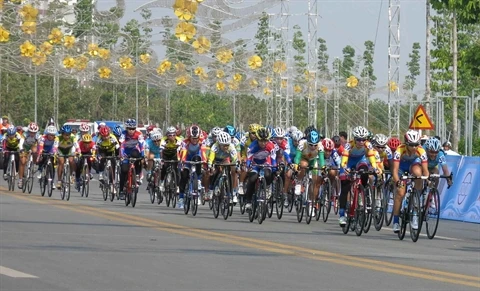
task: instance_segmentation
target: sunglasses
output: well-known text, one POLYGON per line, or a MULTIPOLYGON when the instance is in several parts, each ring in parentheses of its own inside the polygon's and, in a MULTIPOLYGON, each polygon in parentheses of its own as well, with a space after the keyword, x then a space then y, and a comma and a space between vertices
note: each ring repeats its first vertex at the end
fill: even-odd
POLYGON ((128 131, 132 131, 136 130, 136 128, 127 128, 128 131))
POLYGON ((417 147, 420 145, 417 143, 407 143, 408 146, 413 147, 417 147))
POLYGON ((437 154, 440 152, 438 151, 428 151, 428 153, 433 154, 437 154))
POLYGON ((361 142, 365 142, 367 140, 363 138, 356 138, 355 141, 361 142))
POLYGON ((318 145, 319 144, 316 144, 308 143, 309 146, 314 147, 318 145))
POLYGON ((175 134, 168 134, 167 136, 169 137, 173 137, 177 135, 175 134))

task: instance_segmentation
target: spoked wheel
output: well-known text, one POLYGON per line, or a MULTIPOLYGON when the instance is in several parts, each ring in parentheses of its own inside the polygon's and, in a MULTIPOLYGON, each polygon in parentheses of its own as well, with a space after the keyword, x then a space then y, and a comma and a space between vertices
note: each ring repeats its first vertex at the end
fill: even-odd
POLYGON ((191 199, 191 193, 186 192, 184 195, 184 202, 183 206, 184 214, 186 214, 187 215, 190 209, 191 199))
POLYGON ((211 200, 212 202, 212 207, 214 218, 218 218, 220 210, 220 202, 219 193, 218 195, 215 191, 214 193, 211 200))
POLYGON ((364 189, 362 185, 358 185, 358 190, 357 188, 358 194, 355 210, 355 222, 354 224, 355 228, 355 232, 357 236, 361 236, 363 232, 365 224, 366 217, 365 206, 365 196, 364 189))
POLYGON ((251 209, 249 209, 247 210, 250 223, 251 222, 253 222, 257 214, 257 195, 255 194, 253 194, 252 197, 251 209))
POLYGON ((161 192, 158 186, 155 187, 155 192, 157 196, 157 204, 160 205, 163 201, 164 195, 165 194, 161 192))
POLYGON ((28 181, 30 173, 30 166, 31 168, 30 162, 28 162, 26 168, 24 175, 24 179, 21 190, 22 190, 22 193, 25 193, 27 189, 28 181))
POLYGON ((107 184, 104 180, 103 182, 99 182, 102 183, 103 187, 102 188, 102 192, 104 201, 107 201, 109 196, 109 188, 110 190, 108 183, 107 184))
POLYGON ((412 241, 415 242, 418 240, 421 230, 422 226, 422 222, 420 198, 420 193, 417 189, 413 189, 413 192, 409 200, 409 214, 410 222, 409 226, 410 234, 412 241), (417 225, 416 230, 413 226, 415 221, 417 225))
POLYGON ((12 161, 10 163, 10 169, 9 173, 8 182, 9 189, 10 191, 14 191, 15 189, 15 180, 16 172, 15 163, 16 162, 12 161))
POLYGON ((245 203, 246 205, 243 193, 241 196, 239 193, 238 197, 240 212, 243 215, 245 212, 245 203))
POLYGON ((365 218, 364 233, 368 233, 370 229, 373 217, 374 208, 373 197, 374 194, 372 190, 371 186, 366 186, 368 187, 364 188, 365 192, 365 196, 366 202, 364 205, 368 207, 365 208, 365 218))
POLYGON ((176 208, 177 198, 177 196, 176 185, 177 187, 175 174, 174 172, 170 172, 170 178, 168 186, 169 188, 169 192, 171 196, 170 199, 172 208, 176 208))
POLYGON ((375 187, 375 195, 376 199, 374 200, 373 213, 374 226, 377 231, 380 231, 383 225, 384 219, 384 215, 385 213, 383 205, 383 201, 384 200, 379 197, 377 197, 381 194, 382 188, 377 187, 376 189, 375 187), (380 204, 380 207, 376 207, 377 204, 380 204), (376 203, 378 202, 376 201, 380 201, 380 203, 376 203))
POLYGON ((193 216, 196 216, 198 208, 199 198, 198 194, 194 194, 196 195, 193 195, 191 202, 191 211, 193 216))
POLYGON ((295 195, 293 193, 293 189, 290 189, 289 193, 287 195, 288 202, 289 202, 287 207, 287 211, 290 213, 292 212, 294 204, 295 204, 295 195))
POLYGON ((150 197, 150 201, 153 205, 155 201, 155 188, 153 184, 154 183, 149 183, 148 189, 149 197, 150 197))
POLYGON ((65 197, 68 202, 70 198, 71 186, 70 170, 69 167, 65 167, 64 170, 64 178, 63 190, 65 193, 65 197))
POLYGON ((276 180, 274 198, 275 196, 275 204, 277 217, 280 221, 283 215, 284 203, 284 197, 282 192, 283 186, 283 180, 280 175, 276 180))
POLYGON ((266 213, 269 219, 270 218, 271 218, 273 214, 274 205, 274 201, 273 196, 272 194, 269 199, 267 199, 266 203, 267 209, 266 213))
POLYGON ((394 193, 393 185, 391 183, 387 183, 384 187, 383 198, 383 208, 385 221, 385 225, 388 226, 391 224, 393 216, 394 193))
MULTIPOLYGON (((322 192, 321 206, 323 210, 322 213, 322 217, 324 222, 327 222, 330 211, 331 211, 332 203, 329 198, 332 196, 332 187, 329 179, 328 178, 324 184, 324 188, 322 192)), ((319 212, 317 215, 319 216, 319 212)))
POLYGON ((48 184, 47 175, 45 169, 43 169, 41 176, 41 178, 39 180, 40 186, 41 196, 44 196, 45 194, 46 188, 48 184))
MULTIPOLYGON (((61 195, 61 199, 64 200, 66 195, 66 189, 69 178, 67 174, 67 166, 64 164, 63 172, 62 177, 60 193, 61 195)), ((68 162, 67 160, 66 162, 68 162)))
MULTIPOLYGON (((137 199, 138 193, 138 187, 135 183, 135 185, 132 190, 131 203, 132 207, 135 207, 137 199)), ((136 181, 135 182, 136 184, 136 181)))
POLYGON ((50 164, 46 166, 46 172, 47 186, 48 196, 51 197, 53 192, 54 175, 54 171, 53 166, 54 165, 50 164))
POLYGON ((298 222, 301 223, 303 218, 304 208, 303 203, 304 205, 303 199, 303 195, 294 195, 296 196, 296 200, 294 201, 296 209, 297 219, 298 222))
POLYGON ((351 223, 351 218, 349 214, 348 213, 346 219, 346 223, 343 227, 342 225, 342 231, 345 235, 346 234, 349 232, 351 223))
POLYGON ((405 207, 405 209, 402 209, 400 214, 399 217, 399 221, 400 229, 398 233, 398 238, 401 240, 403 240, 405 236, 407 223, 407 217, 408 213, 404 213, 408 211, 405 207))
POLYGON ((438 190, 435 188, 433 188, 428 195, 427 198, 428 199, 425 204, 425 208, 423 213, 423 217, 424 217, 427 236, 430 240, 434 238, 438 227, 439 222, 440 210, 440 196, 438 190))
POLYGON ((34 178, 33 168, 33 164, 32 162, 29 168, 26 182, 27 186, 26 187, 29 194, 31 194, 33 188, 34 178))

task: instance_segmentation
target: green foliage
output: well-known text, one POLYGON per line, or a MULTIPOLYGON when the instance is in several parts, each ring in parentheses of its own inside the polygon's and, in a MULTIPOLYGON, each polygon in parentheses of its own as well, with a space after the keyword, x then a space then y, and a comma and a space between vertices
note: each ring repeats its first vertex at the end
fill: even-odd
POLYGON ((294 28, 294 33, 293 38, 292 47, 295 51, 294 60, 295 61, 294 66, 295 73, 294 80, 295 84, 305 84, 305 78, 304 74, 307 67, 307 63, 305 61, 306 46, 306 42, 304 41, 300 26, 296 25, 292 28, 294 28))
MULTIPOLYGON (((93 27, 93 17, 92 13, 94 6, 94 2, 90 0, 78 0, 76 5, 74 7, 74 11, 76 19, 76 23, 73 27, 73 36, 78 37, 85 33, 91 32, 93 27)), ((54 11, 56 10, 50 9, 48 11, 54 11)))
POLYGON ((318 49, 317 68, 319 72, 318 74, 320 79, 329 80, 331 79, 328 65, 329 60, 329 56, 327 52, 327 48, 326 41, 322 38, 318 38, 318 49))
POLYGON ((340 72, 342 77, 346 78, 350 77, 353 73, 352 74, 355 64, 355 59, 354 61, 355 53, 355 49, 349 45, 345 46, 342 51, 343 55, 343 59, 340 72))
POLYGON ((436 11, 446 9, 450 11, 455 11, 457 16, 457 20, 461 23, 468 24, 480 23, 480 0, 429 0, 432 6, 436 11))
POLYGON ((263 12, 261 17, 259 19, 258 25, 257 32, 254 37, 256 41, 255 42, 255 47, 254 51, 263 61, 267 60, 268 53, 269 37, 271 33, 271 31, 269 27, 269 18, 267 13, 263 12))
POLYGON ((365 47, 365 50, 362 58, 364 66, 362 71, 360 75, 363 78, 367 78, 369 79, 369 83, 372 88, 375 86, 375 82, 377 78, 374 74, 374 70, 373 66, 374 62, 374 44, 373 42, 369 40, 364 43, 365 47))
POLYGON ((413 91, 416 86, 417 82, 417 78, 420 74, 420 51, 421 47, 419 43, 415 42, 412 47, 412 51, 409 55, 410 60, 407 63, 407 65, 409 73, 410 74, 405 77, 405 81, 404 88, 408 91, 413 91))

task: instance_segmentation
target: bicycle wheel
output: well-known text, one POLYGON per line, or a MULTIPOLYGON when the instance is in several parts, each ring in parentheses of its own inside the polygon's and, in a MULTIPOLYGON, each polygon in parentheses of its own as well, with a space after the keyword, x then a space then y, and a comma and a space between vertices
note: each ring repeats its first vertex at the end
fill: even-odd
MULTIPOLYGON (((408 205, 407 207, 403 207, 403 201, 402 203, 402 207, 400 211, 399 220, 400 229, 398 233, 398 238, 401 240, 403 240, 405 236, 407 223, 408 223, 408 205)), ((405 198, 406 197, 402 198, 405 199, 405 198)))
POLYGON ((335 184, 332 188, 331 196, 330 200, 332 201, 332 205, 334 209, 334 214, 337 215, 338 213, 339 207, 338 203, 339 195, 338 189, 341 189, 340 185, 340 181, 337 175, 335 178, 335 184))
POLYGON ((137 187, 136 182, 135 180, 135 185, 132 190, 131 204, 133 208, 134 207, 136 206, 136 205, 138 193, 138 185, 137 187))
POLYGON ((194 178, 193 185, 194 192, 192 195, 190 200, 189 198, 189 202, 191 209, 192 216, 196 216, 197 211, 198 209, 199 195, 201 190, 197 189, 199 188, 198 181, 198 177, 196 173, 194 173, 193 180, 194 178))
POLYGON ((125 188, 126 189, 125 194, 125 206, 127 206, 130 204, 132 196, 133 186, 134 181, 132 180, 136 178, 135 177, 132 169, 130 168, 127 173, 127 178, 125 188))
POLYGON ((10 167, 8 184, 10 192, 15 190, 15 181, 16 173, 15 162, 16 161, 12 160, 10 162, 10 167))
POLYGON ((275 182, 275 194, 274 192, 275 197, 275 201, 276 213, 277 217, 280 221, 283 215, 284 205, 284 198, 282 188, 283 190, 283 180, 281 176, 278 176, 275 182))
POLYGON ((28 160, 26 165, 25 167, 23 180, 22 189, 21 187, 22 193, 25 193, 27 189, 28 178, 30 166, 30 161, 28 160))
POLYGON ((154 184, 149 182, 148 188, 149 198, 150 196, 150 201, 153 205, 155 201, 155 188, 154 184))
POLYGON ((69 167, 67 167, 65 171, 68 174, 64 177, 66 177, 64 180, 66 181, 64 186, 65 190, 65 192, 66 200, 69 201, 70 197, 71 186, 70 173, 69 167))
MULTIPOLYGON (((187 215, 190 209, 191 198, 191 194, 190 190, 186 190, 184 196, 184 203, 183 207, 184 213, 185 214, 187 215)), ((190 183, 187 183, 187 187, 189 184, 190 183)))
POLYGON ((290 214, 292 212, 295 201, 295 197, 292 186, 287 194, 287 198, 288 202, 287 210, 290 214))
POLYGON ((313 196, 311 194, 314 190, 313 182, 310 179, 309 181, 307 189, 306 187, 307 195, 307 201, 305 207, 305 220, 307 224, 310 224, 312 217, 313 215, 314 217, 314 208, 313 201, 309 198, 313 196))
POLYGON ((303 203, 304 205, 303 196, 304 195, 295 195, 295 205, 297 217, 297 221, 300 223, 302 222, 304 210, 303 203))
POLYGON ((29 194, 31 194, 33 188, 34 178, 34 174, 33 170, 34 168, 33 163, 31 160, 30 163, 27 174, 27 178, 26 183, 27 181, 27 185, 26 187, 29 194))
POLYGON ((88 165, 84 165, 83 167, 82 178, 82 196, 88 197, 89 193, 89 186, 90 176, 88 173, 88 165))
POLYGON ((262 224, 265 219, 267 215, 267 209, 266 188, 266 183, 264 179, 257 195, 261 199, 257 199, 257 208, 258 206, 257 213, 257 220, 259 224, 262 224))
POLYGON ((357 197, 355 207, 355 219, 354 226, 355 232, 357 236, 361 236, 361 235, 364 230, 366 216, 365 209, 366 200, 365 199, 365 192, 363 186, 360 184, 356 190, 357 192, 357 197))
POLYGON ((249 221, 252 222, 255 218, 257 209, 257 205, 256 200, 257 202, 257 196, 256 192, 258 190, 255 190, 255 191, 252 195, 252 198, 251 209, 247 210, 248 214, 249 221))
POLYGON ((384 219, 384 215, 385 213, 383 205, 384 205, 383 200, 381 197, 377 197, 382 193, 382 188, 380 187, 375 187, 374 191, 375 197, 374 205, 375 205, 373 214, 374 226, 377 231, 380 231, 383 225, 384 219), (377 201, 379 201, 380 207, 377 207, 377 201))
POLYGON ((438 191, 436 188, 432 188, 427 196, 428 200, 425 204, 423 215, 424 217, 427 236, 430 240, 434 238, 438 227, 440 214, 440 196, 438 191))
POLYGON ((48 184, 46 176, 46 172, 43 168, 40 179, 39 180, 41 194, 42 198, 45 194, 46 190, 47 183, 48 184))
POLYGON ((323 185, 321 201, 321 210, 317 211, 317 215, 316 220, 318 221, 320 216, 320 212, 322 212, 322 217, 324 222, 328 222, 328 217, 331 210, 332 202, 331 204, 330 198, 332 195, 332 188, 330 180, 331 179, 327 179, 323 185))
POLYGON ((384 185, 383 208, 385 221, 385 225, 388 226, 391 224, 393 216, 393 212, 394 196, 393 186, 390 182, 384 185))
POLYGON ((220 210, 220 204, 219 197, 215 191, 214 193, 211 200, 212 200, 212 207, 214 218, 218 218, 220 210))
MULTIPOLYGON (((66 177, 67 177, 66 173, 67 167, 65 163, 64 166, 62 173, 61 187, 60 191, 61 199, 64 200, 66 193, 66 177)), ((67 160, 66 162, 68 162, 67 160)))
POLYGON ((245 203, 246 205, 243 193, 242 195, 238 195, 238 199, 239 203, 240 213, 243 215, 245 212, 245 203))
POLYGON ((220 203, 219 203, 221 208, 220 209, 222 215, 225 221, 226 220, 227 220, 229 212, 229 200, 227 183, 225 178, 221 177, 218 184, 219 186, 218 191, 219 189, 218 195, 220 203))
POLYGON ((53 192, 54 170, 53 165, 50 163, 46 165, 46 170, 47 176, 46 174, 47 182, 47 186, 48 196, 51 197, 53 192))
POLYGON ((365 218, 364 233, 368 233, 370 229, 373 217, 373 213, 374 209, 373 204, 373 196, 374 194, 371 186, 369 184, 364 190, 365 199, 366 202, 365 207, 366 205, 365 212, 365 218))
POLYGON ((350 212, 350 210, 347 210, 347 214, 346 223, 345 225, 341 227, 344 234, 348 234, 349 230, 350 230, 351 218, 349 214, 350 212))
POLYGON ((422 219, 421 213, 422 211, 420 202, 420 198, 421 192, 414 188, 411 196, 409 200, 409 211, 408 209, 410 223, 409 224, 410 235, 413 242, 416 242, 418 239, 421 231, 422 225, 422 219), (417 221, 417 227, 415 230, 412 225, 413 225, 415 220, 417 221))

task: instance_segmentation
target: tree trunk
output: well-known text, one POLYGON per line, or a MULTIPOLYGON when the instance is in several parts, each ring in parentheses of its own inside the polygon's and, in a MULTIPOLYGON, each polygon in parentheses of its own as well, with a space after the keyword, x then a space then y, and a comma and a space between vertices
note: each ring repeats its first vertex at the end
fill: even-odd
POLYGON ((453 47, 453 67, 452 90, 452 98, 453 96, 452 105, 452 115, 453 120, 452 139, 452 146, 454 151, 458 151, 458 126, 457 122, 458 110, 457 86, 457 59, 458 55, 457 40, 457 24, 456 13, 457 12, 453 11, 453 21, 452 19, 453 29, 452 35, 453 41, 452 45, 453 47))

